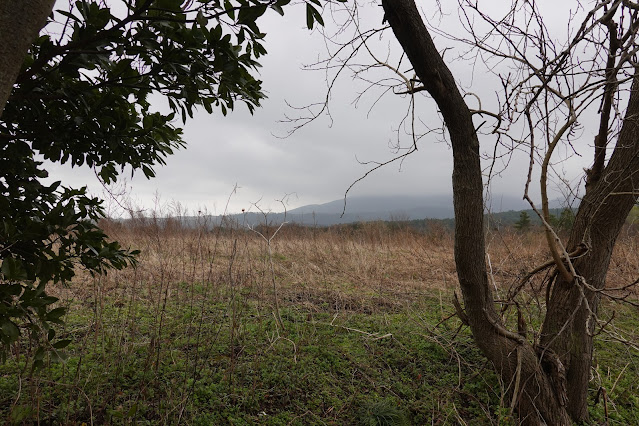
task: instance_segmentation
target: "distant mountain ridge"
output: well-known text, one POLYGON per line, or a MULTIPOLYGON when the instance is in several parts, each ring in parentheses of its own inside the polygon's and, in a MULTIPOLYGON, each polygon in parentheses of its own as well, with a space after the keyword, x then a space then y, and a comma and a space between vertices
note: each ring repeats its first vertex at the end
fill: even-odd
MULTIPOLYGON (((280 223, 284 221, 303 225, 327 226, 350 223, 381 220, 386 221, 392 220, 397 221, 427 219, 449 219, 454 218, 453 202, 452 195, 404 196, 368 196, 348 197, 344 206, 344 198, 321 204, 307 205, 289 210, 286 212, 268 213, 267 220, 271 223, 280 223)), ((496 212, 528 209, 529 205, 522 200, 515 197, 506 196, 499 198, 499 210, 492 210, 496 212)), ((264 222, 264 215, 260 213, 249 212, 230 216, 241 223, 245 222, 252 224, 264 222)))
MULTIPOLYGON (((175 218, 184 226, 197 227, 204 223, 209 227, 214 227, 224 223, 242 226, 252 226, 262 224, 277 225, 284 222, 307 226, 328 226, 371 221, 417 222, 428 220, 441 220, 452 226, 454 222, 454 215, 452 195, 431 195, 422 197, 410 196, 370 196, 350 197, 346 198, 346 207, 344 211, 344 198, 321 204, 307 205, 282 212, 246 212, 221 216, 191 216, 175 218)), ((491 222, 504 225, 513 223, 518 219, 520 210, 528 210, 534 224, 537 219, 526 202, 515 197, 505 196, 499 198, 499 209, 490 208, 491 222)), ((555 202, 550 207, 557 207, 561 203, 555 202)))
MULTIPOLYGON (((298 217, 312 215, 331 216, 336 215, 341 216, 344 212, 344 218, 361 218, 358 220, 381 220, 435 218, 440 219, 449 218, 454 215, 452 201, 452 195, 440 195, 438 196, 417 197, 411 196, 379 196, 349 197, 345 200, 341 199, 321 204, 309 205, 290 210, 286 213, 297 218, 298 217)), ((339 223, 347 223, 340 219, 339 223)))

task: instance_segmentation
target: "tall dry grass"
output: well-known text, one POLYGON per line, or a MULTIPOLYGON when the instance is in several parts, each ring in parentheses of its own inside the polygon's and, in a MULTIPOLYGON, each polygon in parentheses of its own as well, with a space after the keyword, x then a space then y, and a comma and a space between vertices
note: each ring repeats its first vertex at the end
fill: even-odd
MULTIPOLYGON (((451 232, 443 227, 435 225, 426 232, 418 232, 406 226, 399 227, 380 222, 325 228, 304 227, 289 223, 281 227, 233 223, 222 226, 214 226, 207 217, 201 217, 195 226, 186 224, 184 217, 152 218, 139 217, 125 222, 105 220, 101 224, 112 238, 133 249, 141 250, 138 267, 122 271, 113 271, 101 279, 103 290, 116 291, 125 284, 135 281, 147 283, 149 291, 158 291, 158 286, 151 283, 182 284, 220 282, 254 289, 263 297, 269 292, 263 283, 269 279, 271 260, 276 280, 284 299, 304 300, 305 295, 311 300, 317 295, 337 293, 365 298, 378 296, 400 302, 431 294, 435 290, 453 290, 457 286, 453 253, 453 237, 451 232), (271 254, 269 259, 265 238, 271 239, 271 254)), ((507 229, 487 232, 487 263, 496 287, 502 290, 517 282, 529 271, 550 259, 543 234, 536 231, 522 233, 507 229)), ((609 287, 618 287, 636 280, 639 273, 639 238, 632 228, 623 232, 615 249, 608 277, 609 287)), ((80 275, 76 282, 85 282, 85 276, 80 275)))
MULTIPOLYGON (((276 344, 284 344, 295 359, 299 343, 283 327, 294 327, 301 316, 311 323, 328 313, 334 321, 320 323, 333 327, 339 315, 343 329, 376 339, 384 336, 349 327, 348 315, 408 312, 423 338, 439 343, 461 367, 466 363, 453 344, 457 325, 442 332, 421 317, 424 309, 433 309, 433 299, 439 299, 437 316, 444 322, 455 316, 450 297, 458 286, 455 271, 452 233, 434 222, 427 232, 418 232, 400 224, 371 223, 325 228, 302 227, 291 224, 269 226, 230 221, 215 226, 207 216, 199 216, 195 224, 180 214, 169 216, 136 216, 126 221, 105 220, 101 224, 109 236, 128 248, 141 250, 137 266, 95 277, 80 271, 70 285, 50 289, 70 311, 70 322, 60 336, 79 342, 75 352, 92 358, 73 367, 65 365, 62 376, 31 377, 26 369, 19 380, 30 385, 16 396, 10 412, 21 404, 38 408, 38 420, 60 409, 47 395, 64 393, 70 401, 75 398, 90 408, 78 411, 68 408, 64 424, 86 416, 98 422, 111 420, 113 407, 137 406, 138 401, 153 411, 152 418, 163 423, 178 423, 188 416, 195 383, 202 379, 200 371, 215 360, 222 341, 229 353, 223 353, 226 379, 231 385, 238 360, 247 346, 266 353, 276 344), (144 377, 136 381, 142 390, 136 397, 120 392, 117 384, 127 379, 132 361, 144 377), (88 386, 100 373, 114 376, 96 387, 88 386), (264 341, 245 341, 257 328, 264 341)), ((549 259, 542 232, 488 231, 486 261, 499 299, 503 299, 525 274, 549 259)), ((615 251, 608 283, 614 288, 632 282, 639 273, 638 236, 630 229, 624 232, 615 251)), ((539 325, 544 307, 543 274, 531 281, 519 296, 530 327, 539 325)), ((507 314, 507 320, 514 315, 512 308, 507 314)))

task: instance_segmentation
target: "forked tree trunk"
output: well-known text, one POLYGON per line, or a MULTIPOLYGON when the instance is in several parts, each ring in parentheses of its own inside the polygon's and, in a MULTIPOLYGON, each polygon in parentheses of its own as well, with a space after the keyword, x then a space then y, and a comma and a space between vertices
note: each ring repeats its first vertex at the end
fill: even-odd
POLYGON ((574 421, 581 422, 588 420, 587 403, 587 393, 593 354, 593 334, 596 324, 595 317, 599 306, 600 294, 589 289, 588 285, 600 290, 604 288, 606 276, 614 246, 624 223, 637 199, 639 163, 639 77, 636 73, 622 128, 610 159, 600 178, 590 185, 579 207, 568 244, 569 250, 584 242, 590 249, 586 255, 574 262, 576 271, 584 280, 587 285, 559 280, 553 287, 539 344, 553 350, 560 358, 566 369, 569 414, 574 421))
POLYGON ((46 19, 51 12, 56 0, 0 0, 0 118, 11 92, 13 85, 23 63, 28 49, 46 22, 46 19))
MULTIPOLYGON (((585 402, 592 354, 592 339, 586 328, 588 314, 580 300, 578 288, 574 284, 558 283, 553 293, 544 329, 541 348, 535 348, 521 336, 506 329, 496 312, 485 263, 485 243, 483 221, 483 189, 478 140, 470 112, 458 89, 451 73, 433 43, 413 0, 382 0, 385 16, 420 80, 439 107, 449 132, 454 158, 453 183, 455 219, 455 262, 469 322, 475 342, 491 362, 507 387, 508 394, 514 399, 521 423, 533 425, 539 424, 566 425, 571 423, 571 418, 579 422, 587 417, 585 402), (560 335, 556 333, 577 309, 569 326, 560 335), (568 337, 575 334, 579 337, 571 341, 568 337)), ((626 122, 616 149, 599 183, 588 192, 578 213, 571 242, 575 246, 581 242, 584 234, 589 235, 591 252, 575 266, 589 283, 599 288, 603 286, 614 242, 635 199, 632 195, 610 197, 613 192, 632 192, 631 175, 639 170, 639 130, 633 117, 639 112, 639 97, 633 92, 626 122)), ((598 295, 585 291, 590 308, 597 310, 598 295)))

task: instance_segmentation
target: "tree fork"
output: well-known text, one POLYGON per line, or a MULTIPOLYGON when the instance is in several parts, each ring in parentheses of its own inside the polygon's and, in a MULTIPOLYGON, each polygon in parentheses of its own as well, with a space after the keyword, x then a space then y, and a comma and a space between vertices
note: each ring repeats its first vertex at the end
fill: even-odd
POLYGON ((555 284, 550 298, 540 340, 541 344, 557 353, 566 368, 569 412, 574 421, 581 422, 588 420, 587 394, 593 351, 593 334, 600 297, 600 290, 605 289, 606 277, 614 246, 629 213, 637 200, 637 191, 631 177, 639 173, 639 73, 635 72, 628 106, 615 148, 606 167, 602 171, 601 178, 592 184, 580 204, 567 247, 573 248, 584 242, 591 249, 573 263, 580 279, 570 283, 559 278, 555 284))
POLYGON ((610 38, 608 55, 605 74, 606 76, 606 82, 604 86, 604 96, 601 108, 599 131, 594 140, 595 149, 593 166, 587 173, 586 188, 588 189, 599 180, 603 171, 605 162, 606 148, 608 141, 608 129, 613 101, 617 86, 617 70, 615 64, 617 52, 621 45, 617 35, 618 26, 612 19, 612 14, 606 14, 607 18, 604 22, 608 29, 610 38))
POLYGON ((436 48, 421 18, 413 0, 383 0, 382 5, 388 22, 425 88, 437 103, 449 131, 454 160, 453 181, 455 220, 455 254, 456 266, 469 323, 476 343, 492 363, 506 384, 513 399, 511 406, 517 408, 522 424, 571 424, 565 407, 566 395, 563 385, 563 365, 550 351, 541 351, 547 354, 546 358, 554 360, 554 366, 551 373, 546 373, 535 349, 520 335, 510 332, 505 328, 495 310, 492 292, 489 285, 485 261, 485 245, 483 221, 483 186, 480 163, 478 138, 472 120, 472 115, 456 85, 454 78, 436 48))

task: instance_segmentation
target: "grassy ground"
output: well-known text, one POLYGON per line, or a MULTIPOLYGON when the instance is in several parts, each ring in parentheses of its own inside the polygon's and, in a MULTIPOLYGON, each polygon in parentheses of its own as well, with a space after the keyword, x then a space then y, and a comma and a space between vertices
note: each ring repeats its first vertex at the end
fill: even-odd
MULTIPOLYGON (((127 227, 106 223, 112 236, 143 251, 138 267, 94 279, 81 273, 69 287, 51 289, 69 311, 59 337, 74 341, 63 352, 46 354, 44 368, 32 371, 33 350, 27 340, 12 348, 12 355, 0 368, 0 419, 16 424, 266 424, 270 425, 343 424, 511 424, 502 386, 456 317, 450 301, 456 285, 450 235, 442 228, 423 234, 376 224, 337 230, 301 229, 286 225, 273 237, 276 229, 242 230, 184 230, 174 221, 160 225, 147 220, 127 227)), ((639 314, 636 308, 606 302, 602 321, 615 314, 614 328, 598 335, 595 364, 592 374, 592 413, 594 421, 612 424, 639 424, 639 350, 619 340, 639 341, 639 314)), ((489 260, 497 288, 506 291, 522 274, 545 261, 543 241, 537 234, 490 234, 489 260)), ((609 279, 614 286, 633 280, 639 268, 635 237, 626 234, 616 253, 609 279)), ((539 325, 541 291, 537 282, 523 295, 529 302, 528 325, 539 325)))

